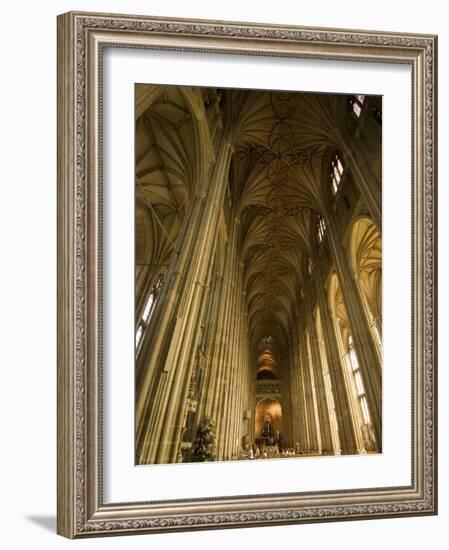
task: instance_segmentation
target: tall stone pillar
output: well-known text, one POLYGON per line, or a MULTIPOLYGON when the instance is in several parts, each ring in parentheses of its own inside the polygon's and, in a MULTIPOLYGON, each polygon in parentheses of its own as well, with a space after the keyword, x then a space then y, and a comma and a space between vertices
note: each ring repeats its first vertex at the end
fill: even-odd
POLYGON ((223 272, 218 270, 220 266, 216 266, 216 271, 213 278, 211 293, 211 297, 208 303, 208 307, 204 322, 205 328, 202 345, 206 360, 206 365, 203 382, 201 386, 199 399, 196 411, 196 417, 199 422, 205 416, 210 415, 212 389, 215 385, 216 369, 210 360, 215 346, 220 319, 218 313, 221 301, 223 290, 223 272))
POLYGON ((325 384, 317 334, 312 310, 312 306, 310 296, 306 291, 305 302, 306 315, 309 332, 312 360, 312 366, 314 374, 320 428, 322 453, 325 454, 334 454, 335 451, 333 443, 330 421, 330 413, 328 409, 328 404, 326 394, 325 384))
POLYGON ((233 375, 230 384, 230 395, 227 408, 228 424, 225 438, 226 446, 226 455, 228 459, 237 458, 239 452, 241 448, 242 429, 244 404, 248 397, 249 389, 246 384, 244 365, 245 344, 243 338, 246 334, 244 322, 245 301, 245 294, 242 290, 243 284, 243 263, 239 262, 236 277, 237 294, 236 299, 234 341, 233 347, 234 351, 231 361, 233 371, 233 375))
POLYGON ((339 227, 332 212, 329 213, 329 229, 326 233, 328 237, 331 252, 337 272, 339 282, 348 318, 355 349, 365 387, 366 396, 371 417, 372 426, 375 436, 377 445, 380 451, 382 442, 381 421, 382 405, 381 401, 382 393, 381 358, 370 327, 361 298, 358 286, 350 267, 347 255, 342 246, 342 238, 339 227))
MULTIPOLYGON (((203 293, 200 310, 198 317, 199 321, 194 329, 192 343, 190 347, 190 352, 186 364, 190 367, 186 369, 180 382, 180 387, 183 388, 189 387, 195 377, 197 366, 199 359, 199 347, 203 333, 203 325, 202 321, 205 317, 206 307, 210 297, 210 281, 215 257, 211 255, 209 261, 208 275, 207 279, 208 283, 203 293)), ((171 416, 172 420, 172 425, 173 439, 177 444, 172 445, 166 458, 168 462, 173 463, 178 461, 178 454, 180 451, 180 445, 183 431, 188 410, 188 390, 182 397, 182 401, 176 411, 174 409, 171 416)))
POLYGON ((234 408, 234 432, 233 443, 234 445, 233 454, 238 456, 242 446, 242 438, 248 434, 247 425, 244 426, 244 413, 247 408, 247 403, 249 399, 251 390, 248 382, 246 369, 247 361, 246 353, 247 349, 246 341, 247 337, 245 312, 246 310, 246 292, 243 291, 243 263, 239 263, 239 287, 240 291, 239 298, 239 309, 238 313, 239 325, 237 340, 238 355, 237 359, 238 363, 236 384, 237 394, 237 402, 234 408))
MULTIPOLYGON (((344 159, 346 164, 350 169, 352 179, 365 203, 372 219, 377 226, 380 232, 382 227, 382 203, 381 180, 381 174, 376 159, 369 159, 369 154, 358 139, 353 138, 349 139, 340 136, 340 139, 343 144, 344 152, 344 159)), ((378 147, 371 147, 372 151, 380 148, 378 147)))
POLYGON ((334 394, 329 372, 329 367, 323 334, 323 330, 321 318, 321 310, 317 304, 316 319, 314 314, 315 329, 316 333, 318 351, 321 361, 321 366, 323 373, 323 377, 326 397, 329 414, 329 422, 334 454, 338 455, 341 454, 341 450, 338 432, 338 425, 336 416, 334 394))
POLYGON ((247 433, 249 436, 250 444, 255 443, 255 410, 256 386, 253 366, 249 340, 249 333, 246 298, 245 296, 244 323, 244 331, 243 336, 245 347, 244 364, 245 362, 245 377, 247 388, 248 386, 247 400, 245 404, 245 409, 249 412, 247 420, 247 433))
MULTIPOLYGON (((283 374, 282 386, 281 390, 282 396, 282 420, 283 424, 282 445, 285 448, 294 448, 295 441, 294 428, 294 414, 293 410, 294 408, 292 400, 292 390, 288 391, 287 387, 292 384, 291 378, 290 374, 283 374)), ((283 367, 281 372, 288 373, 287 365, 283 367)), ((283 358, 283 362, 288 362, 290 358, 283 358)))
POLYGON ((233 374, 230 387, 231 391, 228 405, 229 425, 227 439, 227 452, 228 458, 237 458, 238 453, 241 446, 240 435, 242 411, 242 405, 241 407, 243 389, 241 379, 241 353, 242 355, 240 335, 242 328, 242 275, 243 263, 239 262, 237 266, 236 281, 236 302, 234 340, 234 356, 232 360, 233 364, 233 374))
POLYGON ((216 372, 215 381, 212 391, 211 400, 211 415, 217 427, 217 458, 222 461, 225 450, 223 445, 224 439, 224 429, 223 416, 228 387, 228 383, 230 375, 229 368, 230 368, 229 359, 232 352, 230 348, 231 344, 230 336, 234 321, 235 310, 234 306, 235 292, 235 285, 234 276, 236 267, 237 259, 235 251, 235 245, 237 241, 238 224, 233 220, 230 225, 229 232, 230 230, 229 239, 227 245, 223 292, 221 297, 220 308, 218 313, 220 317, 219 322, 214 351, 211 357, 211 361, 216 372))
POLYGON ((341 453, 344 454, 357 454, 361 452, 363 448, 363 443, 361 439, 359 428, 352 412, 351 400, 348 387, 345 378, 334 327, 330 313, 328 299, 325 293, 325 279, 318 262, 314 268, 315 278, 315 284, 317 300, 320 309, 324 342, 328 364, 335 407, 336 416, 341 453))
POLYGON ((299 400, 299 392, 296 367, 296 359, 291 351, 290 354, 288 369, 286 380, 284 383, 284 388, 283 393, 289 392, 290 396, 291 408, 292 435, 293 443, 300 442, 301 424, 300 426, 301 418, 299 400))
POLYGON ((312 381, 311 360, 307 344, 305 323, 299 323, 300 356, 301 360, 300 366, 303 386, 307 423, 307 428, 309 439, 309 452, 317 453, 321 451, 320 431, 319 420, 316 413, 316 398, 312 381))
POLYGON ((230 312, 229 322, 227 327, 226 344, 223 351, 222 359, 224 366, 220 413, 218 433, 218 458, 225 461, 231 457, 229 456, 232 436, 230 428, 233 412, 232 407, 236 392, 235 382, 236 372, 238 366, 236 349, 237 343, 238 319, 238 311, 239 295, 242 293, 239 287, 238 274, 239 265, 237 259, 237 253, 236 246, 237 242, 239 221, 235 218, 234 223, 236 227, 234 233, 234 237, 229 243, 232 254, 235 258, 233 264, 234 268, 232 273, 230 282, 232 287, 231 298, 227 305, 230 312))
POLYGON ((301 449, 306 450, 310 449, 310 442, 307 418, 307 414, 306 397, 304 387, 304 380, 302 374, 302 364, 300 355, 299 330, 296 326, 292 332, 292 354, 291 377, 293 382, 291 390, 291 396, 294 419, 294 435, 295 443, 299 443, 301 449))
POLYGON ((137 382, 137 399, 136 414, 138 454, 142 463, 164 463, 176 454, 178 446, 176 418, 180 409, 184 411, 187 399, 188 383, 182 383, 190 379, 193 365, 187 360, 191 354, 196 328, 200 320, 201 307, 204 291, 207 284, 212 263, 211 258, 215 251, 217 230, 227 183, 232 149, 227 132, 223 132, 209 183, 204 192, 195 197, 178 240, 177 253, 172 264, 148 334, 145 339, 145 348, 141 354, 148 359, 137 382))

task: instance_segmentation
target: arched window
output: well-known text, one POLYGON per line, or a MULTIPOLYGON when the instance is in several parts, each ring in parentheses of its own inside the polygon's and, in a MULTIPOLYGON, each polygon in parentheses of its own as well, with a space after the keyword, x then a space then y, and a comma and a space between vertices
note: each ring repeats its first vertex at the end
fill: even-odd
POLYGON ((317 225, 317 233, 318 241, 321 243, 323 241, 327 227, 325 222, 322 216, 318 214, 317 225))
POLYGON ((154 308, 162 287, 164 279, 164 277, 161 273, 158 278, 155 284, 154 284, 145 304, 145 305, 140 322, 138 324, 136 332, 136 350, 139 350, 142 339, 143 334, 145 330, 149 325, 154 308))
POLYGON ((361 117, 360 116, 362 112, 366 97, 365 95, 355 95, 351 97, 350 101, 349 101, 353 111, 357 117, 361 117))
POLYGON ((349 356, 349 361, 351 368, 357 394, 359 400, 363 418, 365 424, 370 424, 370 420, 371 421, 366 398, 365 390, 361 375, 358 361, 356 353, 354 349, 353 340, 351 334, 348 337, 348 342, 349 348, 348 352, 349 356))
POLYGON ((376 420, 371 417, 372 413, 368 405, 363 377, 359 364, 357 353, 354 343, 340 286, 337 275, 332 274, 329 285, 329 304, 334 326, 335 334, 337 341, 337 347, 340 357, 351 413, 357 445, 361 452, 372 450, 376 447, 372 423, 376 420))
POLYGON ((261 345, 268 345, 272 344, 273 340, 273 337, 270 335, 266 335, 268 336, 263 337, 260 342, 261 345))
POLYGON ((336 196, 341 184, 341 181, 344 170, 343 164, 338 154, 335 154, 331 162, 330 176, 331 180, 331 189, 334 196, 336 196))

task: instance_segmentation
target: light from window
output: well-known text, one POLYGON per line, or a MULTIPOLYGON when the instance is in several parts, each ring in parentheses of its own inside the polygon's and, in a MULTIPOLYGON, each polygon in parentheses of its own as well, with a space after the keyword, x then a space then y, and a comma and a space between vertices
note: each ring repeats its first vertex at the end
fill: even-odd
POLYGON ((360 400, 362 412, 366 424, 370 423, 370 419, 367 402, 366 397, 365 395, 364 395, 360 397, 360 400))
POLYGON ((357 392, 359 397, 363 395, 364 393, 363 382, 362 384, 361 376, 359 370, 355 370, 357 371, 354 371, 354 376, 357 392))
POLYGON ((366 399, 366 396, 358 361, 355 351, 353 343, 352 336, 349 336, 348 342, 349 344, 349 359, 353 375, 355 385, 364 421, 368 425, 370 422, 370 417, 366 399))
POLYGON ((161 274, 152 288, 150 295, 149 295, 143 311, 142 316, 136 331, 136 348, 138 351, 144 331, 148 326, 154 309, 155 303, 160 292, 164 278, 161 274))
POLYGON ((355 113, 357 117, 360 117, 360 115, 362 111, 363 105, 365 101, 366 97, 365 95, 355 95, 350 101, 350 103, 352 107, 353 112, 355 113))
POLYGON ((337 153, 333 159, 331 163, 331 183, 332 191, 334 196, 336 195, 339 189, 341 182, 342 175, 344 170, 343 165, 337 153))
POLYGON ((323 218, 319 214, 318 219, 318 239, 320 243, 323 241, 326 229, 326 224, 323 218))
MULTIPOLYGON (((270 335, 268 335, 262 338, 260 343, 263 345, 271 344, 273 341, 273 337, 270 335)), ((268 349, 264 351, 269 351, 268 349)))
POLYGON ((140 347, 139 346, 140 341, 143 333, 143 326, 140 324, 137 329, 136 334, 136 348, 140 347))
POLYGON ((143 313, 142 318, 144 322, 148 322, 149 317, 154 303, 154 293, 152 292, 149 297, 145 306, 144 312, 143 313))
POLYGON ((342 175, 343 171, 343 167, 339 158, 338 159, 338 155, 337 157, 336 155, 337 167, 339 171, 340 175, 342 175))

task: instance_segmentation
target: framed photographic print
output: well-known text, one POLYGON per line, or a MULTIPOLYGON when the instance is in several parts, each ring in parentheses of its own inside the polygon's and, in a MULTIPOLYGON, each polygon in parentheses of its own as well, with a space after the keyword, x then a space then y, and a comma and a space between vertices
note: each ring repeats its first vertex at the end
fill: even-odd
POLYGON ((58 17, 58 533, 73 538, 92 536, 436 514, 437 510, 436 360, 436 36, 70 12, 58 17))

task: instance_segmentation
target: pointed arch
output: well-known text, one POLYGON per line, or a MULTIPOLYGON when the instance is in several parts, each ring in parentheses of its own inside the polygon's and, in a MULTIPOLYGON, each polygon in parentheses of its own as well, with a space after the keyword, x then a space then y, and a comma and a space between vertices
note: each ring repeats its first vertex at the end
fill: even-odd
POLYGON ((369 217, 364 216, 357 219, 353 224, 351 232, 349 252, 352 271, 356 280, 368 320, 372 330, 373 339, 380 348, 382 341, 382 238, 377 227, 369 217))

